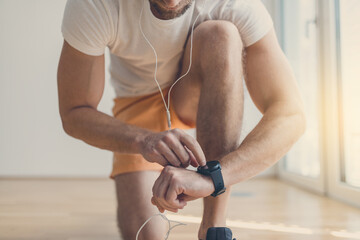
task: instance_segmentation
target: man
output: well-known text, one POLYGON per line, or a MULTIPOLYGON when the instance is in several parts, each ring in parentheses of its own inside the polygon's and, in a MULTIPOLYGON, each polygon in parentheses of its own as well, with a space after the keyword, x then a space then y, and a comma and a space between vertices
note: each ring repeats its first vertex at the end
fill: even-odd
MULTIPOLYGON (((276 39, 271 19, 260 1, 254 0, 100 0, 69 0, 66 7, 62 28, 64 43, 58 70, 58 82, 60 113, 64 129, 68 134, 98 148, 114 151, 113 169, 111 176, 116 182, 118 205, 118 225, 124 239, 133 239, 141 225, 158 210, 175 212, 185 206, 188 201, 204 197, 204 209, 203 218, 198 234, 198 239, 206 239, 207 230, 212 227, 225 227, 226 207, 231 185, 247 180, 276 163, 289 149, 305 130, 305 123, 302 103, 293 73, 276 39), (239 141, 243 114, 243 78, 246 82, 250 95, 263 116, 259 123, 240 145, 239 141), (111 54, 111 80, 117 96, 113 110, 114 118, 96 110, 104 89, 104 50, 107 46, 111 54), (167 115, 163 100, 154 80, 154 72, 157 65, 156 78, 166 100, 170 85, 188 70, 191 60, 191 69, 174 87, 170 96, 171 103, 169 107, 173 129, 168 130, 167 115), (181 130, 196 127, 197 141, 181 130), (210 161, 215 164, 214 177, 204 165, 210 161), (201 167, 198 172, 186 169, 189 164, 201 167), (198 15, 191 46, 191 27, 198 15), (155 49, 157 62, 151 47, 155 49)), ((141 232, 138 239, 162 239, 168 227, 162 219, 152 219, 141 232)))

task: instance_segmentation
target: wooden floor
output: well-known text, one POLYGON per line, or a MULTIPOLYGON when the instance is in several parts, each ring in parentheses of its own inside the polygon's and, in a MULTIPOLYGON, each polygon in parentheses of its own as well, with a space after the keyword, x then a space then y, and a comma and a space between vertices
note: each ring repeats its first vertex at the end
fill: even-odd
MULTIPOLYGON (((115 213, 116 206, 113 181, 106 179, 71 180, 67 179, 37 180, 31 179, 0 179, 0 240, 13 239, 20 240, 24 239, 49 240, 112 240, 119 239, 116 226, 115 213)), ((239 240, 307 240, 360 239, 360 209, 354 208, 327 198, 321 197, 291 186, 274 179, 255 179, 234 187, 229 207, 228 224, 232 229, 235 237, 239 240)), ((197 230, 200 220, 202 209, 201 201, 194 201, 178 214, 167 214, 170 219, 182 221, 188 225, 178 227, 171 232, 169 240, 197 240, 197 230)))

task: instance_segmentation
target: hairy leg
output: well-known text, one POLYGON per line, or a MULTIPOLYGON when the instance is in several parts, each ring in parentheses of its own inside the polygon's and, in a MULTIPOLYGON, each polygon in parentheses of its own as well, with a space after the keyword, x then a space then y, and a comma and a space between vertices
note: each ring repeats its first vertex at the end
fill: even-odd
MULTIPOLYGON (((199 25, 194 31, 193 64, 189 74, 175 86, 172 98, 175 110, 179 116, 184 122, 191 123, 196 123, 197 132, 197 138, 203 150, 208 161, 217 160, 228 153, 235 150, 239 145, 240 136, 242 124, 243 106, 243 83, 242 79, 243 73, 242 57, 243 45, 237 28, 231 23, 224 21, 208 21, 199 25)), ((230 188, 225 193, 215 198, 211 197, 204 198, 204 210, 202 223, 199 232, 199 239, 205 239, 207 228, 214 226, 225 226, 227 202, 230 194, 230 188)), ((189 57, 190 41, 188 41, 182 64, 182 74, 187 70, 189 63, 189 57)))
MULTIPOLYGON (((135 240, 136 234, 139 229, 146 220, 153 215, 159 213, 156 207, 151 204, 152 190, 153 185, 160 173, 155 171, 139 171, 141 172, 136 172, 121 174, 115 177, 116 188, 118 207, 117 212, 118 228, 124 240, 135 240)), ((160 217, 156 217, 146 224, 146 226, 140 231, 139 240, 144 240, 163 239, 168 229, 167 223, 160 217)))

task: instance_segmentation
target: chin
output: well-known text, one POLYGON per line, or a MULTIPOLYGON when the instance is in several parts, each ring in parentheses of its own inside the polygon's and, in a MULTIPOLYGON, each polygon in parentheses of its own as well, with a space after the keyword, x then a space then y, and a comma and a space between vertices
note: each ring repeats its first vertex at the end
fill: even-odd
POLYGON ((192 2, 192 0, 188 0, 184 1, 186 2, 184 6, 181 6, 179 5, 183 3, 181 2, 179 3, 177 7, 171 8, 167 8, 167 7, 163 5, 163 3, 159 1, 149 0, 151 7, 155 9, 158 14, 164 19, 171 19, 176 18, 184 14, 189 7, 191 6, 192 2))

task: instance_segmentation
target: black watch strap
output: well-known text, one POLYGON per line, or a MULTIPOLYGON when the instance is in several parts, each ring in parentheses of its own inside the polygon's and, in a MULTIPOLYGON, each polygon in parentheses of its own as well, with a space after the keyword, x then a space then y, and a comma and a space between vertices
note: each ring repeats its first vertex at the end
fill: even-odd
POLYGON ((215 191, 210 195, 214 197, 215 197, 225 192, 226 188, 225 188, 223 179, 221 171, 221 168, 220 168, 210 173, 210 177, 211 176, 215 189, 215 191))
POLYGON ((203 175, 210 176, 213 182, 215 189, 215 191, 210 195, 214 197, 215 197, 225 192, 226 188, 225 188, 223 179, 221 171, 221 166, 219 162, 217 161, 209 161, 211 162, 207 162, 207 165, 203 167, 198 167, 197 172, 203 175))

